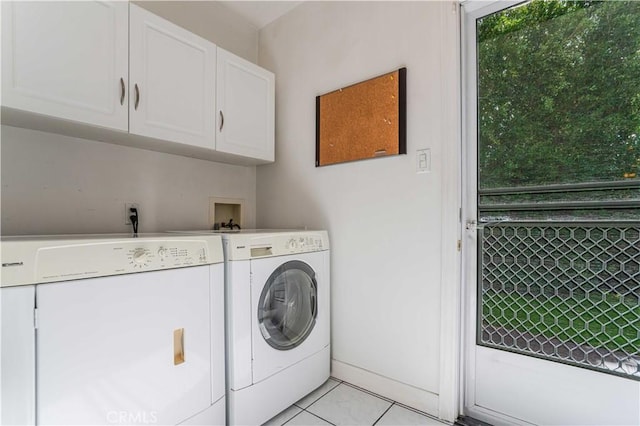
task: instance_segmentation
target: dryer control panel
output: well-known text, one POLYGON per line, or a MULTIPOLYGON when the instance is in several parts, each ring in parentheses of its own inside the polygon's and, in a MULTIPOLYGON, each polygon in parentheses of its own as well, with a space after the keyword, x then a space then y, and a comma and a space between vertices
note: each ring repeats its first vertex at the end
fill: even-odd
POLYGON ((172 235, 164 238, 78 238, 53 239, 19 238, 2 241, 2 287, 10 286, 45 283, 176 268, 188 267, 223 262, 221 238, 217 236, 198 237, 194 236, 180 237, 172 235))

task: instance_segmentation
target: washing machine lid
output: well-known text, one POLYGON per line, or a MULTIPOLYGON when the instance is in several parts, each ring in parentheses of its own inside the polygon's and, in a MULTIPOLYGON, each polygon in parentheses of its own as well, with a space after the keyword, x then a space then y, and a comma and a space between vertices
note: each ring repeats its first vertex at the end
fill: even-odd
POLYGON ((317 292, 318 288, 314 270, 306 263, 296 260, 291 260, 277 267, 265 283, 258 302, 257 313, 259 330, 266 343, 276 350, 290 350, 302 344, 312 331, 316 323, 317 311, 317 292))

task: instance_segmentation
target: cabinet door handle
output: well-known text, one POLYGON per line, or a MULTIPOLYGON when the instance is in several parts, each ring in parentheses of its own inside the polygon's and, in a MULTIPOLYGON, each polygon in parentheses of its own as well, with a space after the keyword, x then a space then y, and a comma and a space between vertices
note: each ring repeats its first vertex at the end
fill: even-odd
POLYGON ((220 124, 219 131, 222 131, 224 124, 224 116, 222 111, 219 112, 220 116, 220 124))
POLYGON ((124 104, 125 96, 125 83, 123 79, 124 78, 120 78, 120 85, 121 91, 120 104, 122 105, 124 104))
POLYGON ((140 92, 137 84, 136 83, 134 87, 135 91, 135 98, 134 109, 137 110, 139 104, 140 98, 140 92))

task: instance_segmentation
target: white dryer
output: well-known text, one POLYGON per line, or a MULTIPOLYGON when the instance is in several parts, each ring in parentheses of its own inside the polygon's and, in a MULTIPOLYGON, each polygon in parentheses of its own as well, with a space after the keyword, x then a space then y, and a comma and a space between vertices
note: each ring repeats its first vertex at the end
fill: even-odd
POLYGON ((257 425, 263 423, 318 387, 328 379, 330 371, 330 276, 328 235, 326 231, 243 231, 223 234, 225 262, 227 364, 227 418, 230 425, 257 425))
POLYGON ((225 424, 224 306, 222 242, 219 236, 141 234, 137 239, 127 235, 87 235, 3 237, 0 242, 2 266, 0 288, 0 338, 2 374, 0 378, 0 424, 225 424))

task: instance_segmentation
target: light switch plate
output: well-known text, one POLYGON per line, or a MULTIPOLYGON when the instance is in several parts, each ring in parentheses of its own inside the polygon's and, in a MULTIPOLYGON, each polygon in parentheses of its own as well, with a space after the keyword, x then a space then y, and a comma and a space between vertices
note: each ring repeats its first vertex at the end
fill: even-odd
POLYGON ((429 148, 423 149, 416 149, 416 173, 420 174, 423 173, 427 173, 431 171, 431 153, 429 148))

